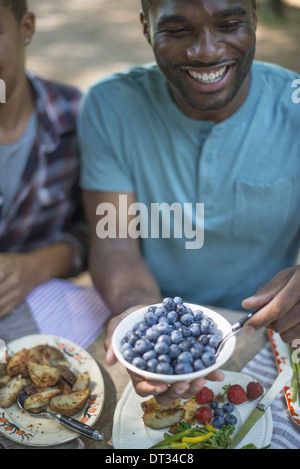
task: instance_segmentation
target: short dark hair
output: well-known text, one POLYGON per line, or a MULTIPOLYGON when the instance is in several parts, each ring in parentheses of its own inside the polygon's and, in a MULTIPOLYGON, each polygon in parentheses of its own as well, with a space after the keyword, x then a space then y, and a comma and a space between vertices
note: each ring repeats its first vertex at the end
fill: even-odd
POLYGON ((26 13, 28 10, 27 4, 27 0, 0 0, 0 4, 5 8, 9 8, 13 13, 17 20, 20 21, 26 13))

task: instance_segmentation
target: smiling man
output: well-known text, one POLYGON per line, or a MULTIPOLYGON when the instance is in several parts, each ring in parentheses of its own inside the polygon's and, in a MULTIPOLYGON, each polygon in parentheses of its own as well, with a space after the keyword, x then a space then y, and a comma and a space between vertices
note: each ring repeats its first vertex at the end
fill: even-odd
POLYGON ((148 41, 152 46, 158 66, 167 79, 174 99, 181 110, 188 116, 195 119, 213 120, 218 122, 228 117, 239 108, 248 95, 250 83, 250 70, 255 52, 257 18, 254 6, 250 1, 241 4, 234 2, 203 2, 200 6, 198 2, 190 2, 187 9, 186 2, 174 1, 162 5, 158 2, 152 2, 151 10, 145 5, 146 15, 142 14, 145 35, 148 41))
MULTIPOLYGON (((300 187, 299 108, 292 102, 293 84, 300 77, 295 73, 271 64, 254 61, 257 23, 256 6, 252 0, 146 0, 142 3, 141 21, 144 34, 155 55, 156 63, 131 69, 108 77, 95 84, 86 95, 80 119, 80 131, 82 150, 82 183, 92 233, 90 267, 95 284, 116 316, 110 323, 106 345, 108 363, 113 364, 116 360, 111 348, 111 334, 120 320, 139 306, 160 302, 162 297, 179 295, 187 302, 238 309, 243 308, 262 308, 246 325, 249 332, 266 326, 278 331, 287 343, 300 336, 300 271, 297 263, 300 235, 300 187), (199 249, 186 249, 185 236, 177 237, 174 227, 168 239, 161 237, 129 236, 130 216, 126 226, 120 226, 121 215, 129 211, 118 204, 120 194, 125 195, 129 208, 137 202, 150 208, 151 204, 204 204, 204 242, 199 249), (115 207, 115 225, 123 236, 100 236, 96 229, 104 204, 115 207)), ((164 383, 151 383, 132 376, 136 391, 141 395, 155 394, 162 405, 179 396, 195 394, 203 384, 203 380, 177 383, 168 388, 164 383)), ((196 224, 195 213, 186 214, 196 224)), ((208 379, 221 379, 216 373, 208 379)))

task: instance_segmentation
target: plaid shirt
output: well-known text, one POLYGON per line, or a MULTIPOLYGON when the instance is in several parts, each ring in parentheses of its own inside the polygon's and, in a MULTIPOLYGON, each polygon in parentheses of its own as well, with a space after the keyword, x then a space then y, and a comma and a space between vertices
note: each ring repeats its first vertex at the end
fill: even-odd
POLYGON ((0 208, 0 252, 26 252, 59 242, 68 242, 74 248, 74 274, 80 272, 83 266, 84 250, 79 238, 85 229, 81 199, 78 181, 79 177, 79 162, 78 145, 76 133, 76 120, 78 113, 81 96, 80 92, 73 88, 40 79, 31 72, 27 72, 35 96, 38 121, 38 131, 22 177, 21 183, 11 208, 4 218, 0 208))

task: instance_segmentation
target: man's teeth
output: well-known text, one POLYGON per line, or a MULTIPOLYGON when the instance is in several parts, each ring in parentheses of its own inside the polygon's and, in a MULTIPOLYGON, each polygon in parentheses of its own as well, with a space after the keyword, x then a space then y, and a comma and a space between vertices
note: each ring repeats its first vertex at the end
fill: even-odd
POLYGON ((188 71, 189 74, 195 79, 203 83, 213 83, 219 81, 224 76, 228 66, 224 66, 224 67, 215 72, 205 73, 200 73, 193 71, 188 71))

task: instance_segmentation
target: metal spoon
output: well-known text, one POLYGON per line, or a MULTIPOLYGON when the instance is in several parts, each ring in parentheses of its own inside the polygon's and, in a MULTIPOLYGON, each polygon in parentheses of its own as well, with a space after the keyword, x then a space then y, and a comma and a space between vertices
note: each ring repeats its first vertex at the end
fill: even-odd
POLYGON ((101 433, 85 424, 65 415, 53 413, 45 409, 40 410, 37 412, 32 412, 24 408, 24 404, 25 400, 28 396, 23 390, 18 395, 17 401, 20 408, 30 415, 35 416, 42 415, 46 415, 72 430, 81 434, 86 437, 98 441, 103 441, 103 436, 101 433))
POLYGON ((251 313, 249 313, 238 321, 232 325, 231 330, 222 340, 217 349, 215 355, 216 359, 218 357, 225 343, 232 337, 239 333, 242 329, 244 325, 258 310, 256 310, 251 313))

